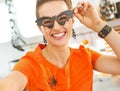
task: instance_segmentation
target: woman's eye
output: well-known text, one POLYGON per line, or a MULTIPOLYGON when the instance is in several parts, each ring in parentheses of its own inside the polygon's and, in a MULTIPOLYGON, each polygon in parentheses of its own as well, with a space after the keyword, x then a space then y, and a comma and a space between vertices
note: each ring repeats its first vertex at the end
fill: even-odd
POLYGON ((67 15, 63 15, 59 17, 58 19, 59 23, 61 21, 67 21, 68 20, 68 16, 67 15))
POLYGON ((53 23, 52 20, 48 19, 49 20, 43 20, 42 23, 44 25, 51 25, 53 23))

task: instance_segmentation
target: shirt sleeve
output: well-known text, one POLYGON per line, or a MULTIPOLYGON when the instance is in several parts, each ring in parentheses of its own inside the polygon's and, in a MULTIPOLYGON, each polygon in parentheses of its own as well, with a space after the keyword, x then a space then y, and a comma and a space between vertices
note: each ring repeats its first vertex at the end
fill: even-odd
POLYGON ((28 87, 30 83, 31 79, 33 75, 33 72, 35 71, 33 71, 35 67, 32 65, 35 64, 31 62, 34 62, 32 60, 34 59, 32 59, 28 56, 25 55, 25 56, 21 58, 18 62, 17 64, 16 62, 16 64, 12 70, 13 71, 18 71, 25 75, 28 81, 26 87, 28 87))
POLYGON ((92 49, 88 48, 84 47, 86 46, 81 45, 80 48, 81 49, 87 52, 88 55, 93 66, 94 66, 97 60, 101 54, 101 53, 92 49))

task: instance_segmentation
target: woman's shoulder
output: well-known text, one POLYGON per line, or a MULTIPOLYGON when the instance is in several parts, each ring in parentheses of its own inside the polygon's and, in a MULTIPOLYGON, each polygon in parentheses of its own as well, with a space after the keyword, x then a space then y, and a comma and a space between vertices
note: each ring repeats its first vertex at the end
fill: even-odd
POLYGON ((87 47, 83 45, 79 45, 78 47, 70 47, 71 50, 78 51, 82 51, 89 50, 89 48, 87 48, 87 47))

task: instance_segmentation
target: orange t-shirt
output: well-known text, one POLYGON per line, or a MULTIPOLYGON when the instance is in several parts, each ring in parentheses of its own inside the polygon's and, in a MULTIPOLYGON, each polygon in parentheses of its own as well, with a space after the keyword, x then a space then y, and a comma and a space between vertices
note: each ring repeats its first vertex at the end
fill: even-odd
POLYGON ((26 87, 28 90, 29 91, 92 91, 93 66, 95 63, 100 54, 99 53, 84 47, 85 46, 80 46, 79 49, 70 48, 71 53, 68 61, 64 68, 59 68, 48 61, 43 56, 41 51, 45 46, 40 44, 33 52, 29 52, 23 57, 20 60, 15 66, 13 70, 16 70, 21 72, 27 77, 28 81, 26 87))

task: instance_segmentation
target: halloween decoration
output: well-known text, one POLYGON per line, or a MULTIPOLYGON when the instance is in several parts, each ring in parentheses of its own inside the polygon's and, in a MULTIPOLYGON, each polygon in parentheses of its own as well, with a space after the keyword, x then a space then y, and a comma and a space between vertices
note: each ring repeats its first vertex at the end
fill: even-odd
POLYGON ((14 10, 13 0, 6 0, 5 2, 8 7, 8 11, 10 26, 12 31, 11 42, 13 47, 21 51, 25 51, 24 50, 20 44, 20 42, 24 44, 26 44, 26 43, 23 39, 23 37, 19 30, 17 23, 17 21, 15 17, 15 10, 14 12, 15 8, 14 10))
POLYGON ((113 0, 100 0, 99 9, 100 7, 100 12, 102 16, 102 20, 103 19, 107 21, 111 20, 115 18, 115 13, 114 15, 115 11, 115 4, 111 1, 113 0))

